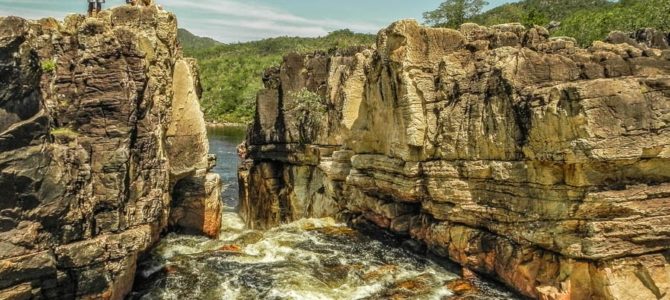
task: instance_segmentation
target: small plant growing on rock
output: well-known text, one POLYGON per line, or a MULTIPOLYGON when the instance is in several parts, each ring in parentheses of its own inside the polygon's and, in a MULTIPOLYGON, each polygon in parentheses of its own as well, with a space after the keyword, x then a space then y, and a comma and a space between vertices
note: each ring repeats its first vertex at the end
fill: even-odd
POLYGON ((301 143, 308 143, 315 140, 323 121, 326 116, 326 107, 323 103, 324 101, 322 97, 316 93, 310 91, 305 88, 298 91, 289 92, 289 96, 292 100, 284 108, 285 113, 289 114, 291 117, 286 119, 292 120, 290 125, 295 126, 299 131, 301 143))
POLYGON ((59 128, 55 128, 51 130, 50 134, 56 138, 56 139, 65 140, 72 140, 76 139, 79 135, 77 132, 69 128, 63 127, 59 128))
POLYGON ((47 73, 51 73, 55 71, 56 69, 56 61, 53 59, 49 59, 41 62, 41 68, 43 72, 47 73))

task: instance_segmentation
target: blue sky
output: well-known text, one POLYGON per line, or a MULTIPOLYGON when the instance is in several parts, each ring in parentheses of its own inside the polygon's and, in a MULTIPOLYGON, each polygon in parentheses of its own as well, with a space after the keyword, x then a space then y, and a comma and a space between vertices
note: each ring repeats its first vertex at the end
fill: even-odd
MULTIPOLYGON (((413 18, 421 21, 422 12, 434 9, 444 0, 156 0, 167 9, 176 13, 179 20, 179 26, 187 29, 198 35, 211 37, 224 42, 246 41, 279 36, 321 36, 338 29, 348 28, 356 32, 375 33, 395 20, 413 18)), ((31 19, 52 16, 60 19, 71 12, 85 12, 87 0, 0 0, 0 16, 16 15, 31 19)), ((122 5, 125 0, 107 0, 106 7, 122 5)), ((508 2, 513 0, 489 0, 489 8, 508 2)))

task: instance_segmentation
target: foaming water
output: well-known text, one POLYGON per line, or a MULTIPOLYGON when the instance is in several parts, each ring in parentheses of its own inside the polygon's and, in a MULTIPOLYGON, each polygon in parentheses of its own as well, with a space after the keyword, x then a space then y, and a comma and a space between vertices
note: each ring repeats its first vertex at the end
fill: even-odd
MULTIPOLYGON (((140 264, 140 283, 133 295, 135 299, 406 299, 448 299, 456 295, 448 288, 449 284, 459 280, 458 276, 442 265, 399 248, 391 247, 357 232, 331 219, 306 219, 266 231, 245 230, 242 221, 234 212, 224 214, 226 222, 221 238, 217 240, 172 234, 167 236, 153 252, 151 259, 140 264)), ((482 283, 475 283, 469 292, 476 293, 478 299, 511 299, 511 294, 482 283)))
POLYGON ((233 208, 237 204, 236 167, 236 146, 244 137, 240 130, 210 130, 210 150, 218 155, 219 165, 215 170, 229 186, 223 188, 222 201, 228 205, 223 217, 221 238, 215 240, 194 236, 170 234, 163 238, 147 259, 139 264, 135 287, 130 299, 319 299, 515 299, 514 295, 495 285, 477 280, 463 280, 454 273, 453 266, 438 260, 429 259, 361 234, 331 219, 305 219, 267 231, 248 230, 233 208))

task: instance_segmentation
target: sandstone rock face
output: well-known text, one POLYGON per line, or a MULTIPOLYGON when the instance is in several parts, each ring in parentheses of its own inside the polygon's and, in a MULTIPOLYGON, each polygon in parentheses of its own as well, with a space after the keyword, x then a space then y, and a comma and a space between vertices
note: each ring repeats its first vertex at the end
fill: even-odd
POLYGON ((204 176, 192 176, 180 181, 174 188, 173 201, 173 207, 170 218, 170 225, 190 233, 201 234, 214 238, 218 237, 221 226, 222 217, 221 188, 221 182, 218 174, 209 173, 204 176))
POLYGON ((62 23, 52 19, 29 21, 13 17, 0 18, 0 299, 48 298, 53 299, 86 298, 123 299, 132 287, 137 257, 152 246, 170 223, 216 236, 220 219, 210 215, 221 213, 217 204, 219 177, 206 174, 212 160, 208 155, 206 134, 198 102, 197 72, 192 61, 182 57, 176 40, 177 26, 175 16, 153 6, 141 7, 123 7, 101 12, 97 19, 71 15, 62 23), (206 223, 169 222, 174 203, 187 204, 176 209, 183 214, 205 215, 206 223), (188 204, 194 202, 206 204, 202 206, 188 204), (188 191, 178 190, 187 185, 188 191))
POLYGON ((280 69, 269 70, 265 77, 266 89, 258 95, 256 119, 246 143, 247 160, 240 171, 242 212, 248 225, 264 228, 303 217, 334 215, 353 218, 355 222, 371 222, 384 229, 423 242, 431 250, 478 272, 493 275, 526 296, 541 299, 665 299, 670 293, 670 53, 654 33, 611 36, 608 42, 596 42, 587 49, 578 48, 572 38, 550 38, 544 27, 526 28, 515 23, 487 28, 467 23, 458 30, 425 28, 412 21, 399 21, 379 33, 376 47, 353 54, 286 56, 280 69), (297 92, 306 90, 319 96, 326 110, 314 136, 305 139, 292 109, 297 92))

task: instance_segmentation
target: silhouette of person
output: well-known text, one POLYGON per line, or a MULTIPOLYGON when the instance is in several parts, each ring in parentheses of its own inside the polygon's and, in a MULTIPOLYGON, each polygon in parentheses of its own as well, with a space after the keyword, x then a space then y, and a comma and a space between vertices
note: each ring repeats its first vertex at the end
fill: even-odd
POLYGON ((102 8, 102 4, 105 3, 105 0, 88 0, 89 7, 88 8, 88 13, 89 17, 96 16, 100 12, 102 8))

